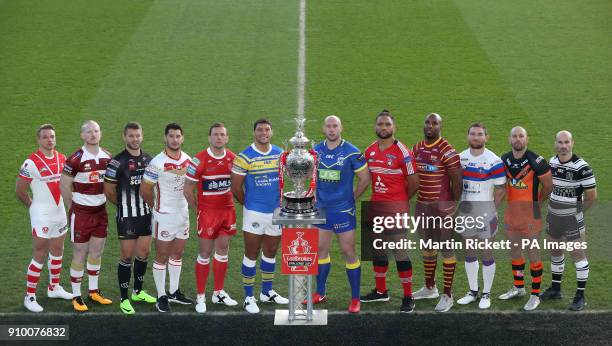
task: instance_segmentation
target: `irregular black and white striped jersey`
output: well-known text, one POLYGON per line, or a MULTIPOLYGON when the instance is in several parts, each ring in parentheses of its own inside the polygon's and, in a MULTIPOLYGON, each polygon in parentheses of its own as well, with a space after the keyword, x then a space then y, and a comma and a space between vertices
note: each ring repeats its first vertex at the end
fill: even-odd
POLYGON ((117 218, 146 216, 151 214, 150 208, 139 195, 139 188, 146 168, 152 159, 150 155, 143 152, 138 156, 133 156, 125 149, 117 155, 108 163, 105 176, 105 181, 109 183, 116 184, 117 200, 117 218))
POLYGON ((551 158, 550 163, 553 185, 553 189, 551 195, 548 209, 551 214, 558 216, 564 216, 582 214, 582 195, 585 190, 592 189, 596 187, 595 177, 592 169, 586 161, 574 154, 568 162, 561 162, 558 156, 551 158))

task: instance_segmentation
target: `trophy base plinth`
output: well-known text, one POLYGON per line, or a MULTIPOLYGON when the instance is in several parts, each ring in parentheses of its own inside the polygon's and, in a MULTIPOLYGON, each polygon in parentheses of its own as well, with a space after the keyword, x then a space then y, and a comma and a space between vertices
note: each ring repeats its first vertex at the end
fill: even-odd
POLYGON ((280 310, 276 309, 275 312, 274 325, 293 325, 297 326, 312 325, 327 325, 327 320, 328 310, 313 310, 312 313, 311 320, 307 319, 305 315, 296 313, 293 320, 289 320, 289 310, 280 310))
POLYGON ((296 197, 294 192, 290 191, 283 194, 283 207, 281 208, 280 215, 288 217, 315 217, 318 213, 317 209, 314 205, 314 196, 300 197, 296 197))
POLYGON ((273 213, 272 224, 275 225, 289 226, 302 225, 311 225, 322 224, 326 223, 326 208, 319 208, 315 209, 314 213, 309 214, 295 213, 283 213, 282 208, 276 208, 273 213))

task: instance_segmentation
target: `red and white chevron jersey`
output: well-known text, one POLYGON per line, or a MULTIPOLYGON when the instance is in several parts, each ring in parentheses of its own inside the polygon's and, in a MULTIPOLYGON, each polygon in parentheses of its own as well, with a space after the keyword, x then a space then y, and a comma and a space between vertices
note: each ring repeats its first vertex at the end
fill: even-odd
POLYGON ((215 157, 210 148, 208 148, 197 154, 191 159, 187 168, 186 178, 190 180, 198 183, 198 209, 219 209, 234 208, 233 197, 231 191, 231 183, 230 176, 235 154, 227 148, 221 157, 215 157))
POLYGON ((107 164, 112 159, 112 155, 106 150, 100 147, 97 154, 89 153, 84 146, 75 152, 67 159, 62 173, 74 178, 73 183, 73 196, 72 200, 74 209, 91 210, 96 210, 104 208, 106 200, 103 190, 103 185, 107 164))
POLYGON ((407 194, 406 177, 417 173, 417 169, 416 164, 412 153, 405 145, 396 139, 393 144, 382 152, 379 148, 378 142, 374 142, 366 149, 365 154, 372 181, 371 184, 372 192, 371 201, 406 201, 409 199, 407 194))
POLYGON ((60 191, 59 182, 62 170, 66 159, 64 155, 54 150, 52 157, 47 157, 39 150, 30 155, 24 162, 21 167, 19 174, 19 178, 29 182, 33 197, 30 209, 30 215, 32 219, 43 220, 66 220, 66 216, 62 197, 60 191))

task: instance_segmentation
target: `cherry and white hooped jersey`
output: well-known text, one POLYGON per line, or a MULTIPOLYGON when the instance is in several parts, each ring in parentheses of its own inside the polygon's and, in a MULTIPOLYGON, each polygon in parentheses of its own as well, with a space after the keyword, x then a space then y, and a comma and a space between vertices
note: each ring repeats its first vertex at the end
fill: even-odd
POLYGON ((462 201, 494 201, 494 186, 505 185, 506 181, 505 169, 502 160, 496 154, 485 148, 484 153, 478 156, 473 156, 470 152, 470 148, 460 153, 460 160, 463 171, 463 184, 462 201))
POLYGON ((73 183, 73 195, 72 200, 74 207, 82 209, 97 209, 105 204, 106 200, 103 184, 107 165, 112 158, 111 153, 100 147, 97 154, 90 153, 83 147, 79 149, 68 158, 64 166, 63 173, 74 178, 73 183))
POLYGON ((21 167, 19 174, 19 178, 29 182, 33 197, 30 209, 31 218, 53 220, 66 220, 63 200, 61 196, 59 184, 60 178, 66 159, 64 155, 54 150, 52 157, 47 157, 39 150, 30 155, 24 162, 21 167))
POLYGON ((155 202, 154 211, 161 213, 188 213, 188 204, 183 194, 184 182, 187 167, 191 159, 189 155, 181 151, 179 158, 175 159, 170 157, 164 151, 153 158, 145 170, 143 179, 148 183, 155 184, 155 202))

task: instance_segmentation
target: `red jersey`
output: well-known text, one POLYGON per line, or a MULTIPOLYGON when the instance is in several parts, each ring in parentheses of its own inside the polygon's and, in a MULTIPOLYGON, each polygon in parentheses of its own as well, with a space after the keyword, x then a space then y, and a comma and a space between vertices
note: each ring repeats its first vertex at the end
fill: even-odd
POLYGON ((76 209, 85 210, 96 211, 104 207, 106 200, 103 189, 104 176, 106 171, 107 164, 112 160, 112 154, 101 147, 97 155, 92 154, 82 147, 70 156, 66 161, 62 173, 74 178, 73 183, 73 205, 76 209))
POLYGON ((413 151, 418 169, 420 181, 417 200, 422 202, 445 201, 453 201, 450 176, 448 175, 449 170, 462 169, 459 155, 451 145, 444 138, 440 138, 432 144, 426 144, 424 140, 418 143, 413 147, 413 151))
POLYGON ((235 154, 227 148, 223 155, 219 157, 214 156, 210 148, 200 152, 191 159, 187 168, 186 178, 190 180, 198 183, 198 209, 224 209, 229 207, 234 208, 233 197, 231 191, 231 183, 230 176, 233 162, 235 158, 235 154))
POLYGON ((411 151, 402 143, 395 139, 393 144, 382 152, 379 148, 378 142, 375 142, 366 149, 365 154, 372 181, 372 192, 371 201, 406 201, 409 199, 407 193, 406 177, 416 173, 416 165, 411 151))

